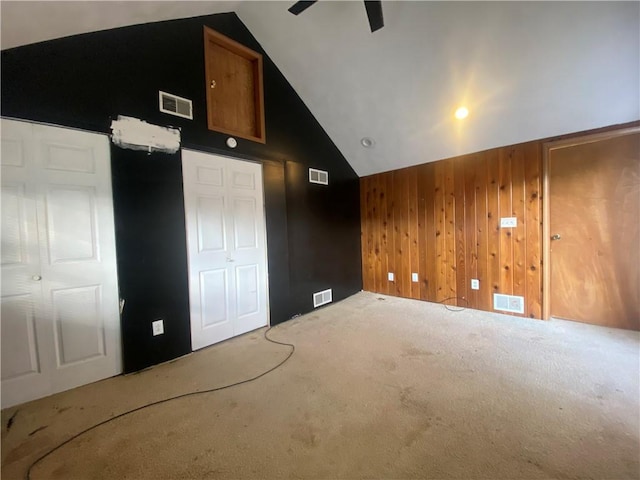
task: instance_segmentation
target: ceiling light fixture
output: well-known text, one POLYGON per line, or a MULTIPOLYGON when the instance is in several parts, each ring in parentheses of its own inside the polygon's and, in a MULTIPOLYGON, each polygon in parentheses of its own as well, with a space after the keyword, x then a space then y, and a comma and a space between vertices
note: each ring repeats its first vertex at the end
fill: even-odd
POLYGON ((469 112, 467 108, 463 106, 462 106, 458 108, 455 113, 455 117, 460 120, 465 118, 468 116, 469 112))
POLYGON ((363 137, 360 142, 363 147, 367 148, 371 148, 375 145, 375 141, 372 138, 368 137, 363 137))

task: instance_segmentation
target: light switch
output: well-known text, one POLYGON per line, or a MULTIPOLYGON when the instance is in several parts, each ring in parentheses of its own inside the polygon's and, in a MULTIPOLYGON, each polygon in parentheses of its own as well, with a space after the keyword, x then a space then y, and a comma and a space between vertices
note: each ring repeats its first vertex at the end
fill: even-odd
POLYGON ((412 273, 412 282, 416 283, 420 280, 419 279, 418 273, 412 273))
POLYGON ((388 280, 390 281, 394 281, 394 273, 390 272, 388 274, 388 280))

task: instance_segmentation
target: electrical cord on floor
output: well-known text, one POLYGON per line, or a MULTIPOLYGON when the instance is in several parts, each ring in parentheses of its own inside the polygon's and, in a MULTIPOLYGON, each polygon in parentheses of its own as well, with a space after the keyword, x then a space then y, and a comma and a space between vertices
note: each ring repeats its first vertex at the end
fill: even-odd
POLYGON ((459 312, 465 310, 466 307, 468 307, 468 300, 462 297, 458 297, 454 296, 455 297, 450 297, 444 299, 444 300, 434 303, 442 304, 448 310, 452 312, 459 312), (452 309, 450 305, 444 303, 450 300, 457 300, 455 301, 461 300, 465 302, 465 307, 453 308, 452 309))
POLYGON ((101 426, 123 417, 147 408, 182 398, 219 391, 251 382, 256 380, 272 372, 280 367, 292 357, 295 351, 295 345, 289 343, 281 342, 269 338, 267 334, 274 327, 269 327, 264 333, 264 337, 268 342, 292 348, 286 358, 271 368, 256 376, 235 383, 209 389, 189 392, 146 404, 122 413, 103 421, 93 425, 74 435, 47 452, 29 465, 26 474, 26 480, 31 480, 31 471, 36 465, 59 449, 81 436, 101 426))

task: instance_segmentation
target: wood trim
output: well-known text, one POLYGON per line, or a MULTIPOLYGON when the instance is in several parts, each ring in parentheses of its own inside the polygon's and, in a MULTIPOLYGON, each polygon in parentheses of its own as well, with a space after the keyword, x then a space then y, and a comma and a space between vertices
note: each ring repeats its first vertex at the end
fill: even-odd
POLYGON ((606 140, 617 137, 636 133, 640 131, 640 125, 636 126, 624 128, 616 130, 611 130, 599 133, 590 134, 577 136, 564 139, 545 142, 544 145, 545 151, 547 151, 590 143, 606 140))
POLYGON ((623 130, 629 128, 640 127, 640 120, 636 120, 634 121, 602 127, 593 129, 548 137, 547 137, 536 140, 541 143, 548 143, 565 140, 569 140, 604 133, 608 133, 615 131, 623 130))
POLYGON ((207 121, 208 129, 214 131, 262 143, 266 143, 264 95, 263 55, 208 27, 204 26, 204 38, 205 84, 205 94, 207 101, 207 121), (256 65, 253 70, 255 88, 254 89, 255 127, 255 136, 223 127, 212 122, 210 113, 209 96, 209 90, 212 78, 209 78, 209 71, 208 64, 211 53, 209 45, 211 41, 230 51, 249 60, 256 65))
POLYGON ((261 143, 266 143, 266 139, 256 136, 246 135, 234 130, 224 128, 216 126, 212 127, 208 125, 209 130, 215 131, 220 133, 227 134, 234 137, 237 137, 261 143))
POLYGON ((215 43, 223 46, 233 52, 248 59, 253 59, 262 55, 232 39, 204 25, 205 40, 213 39, 215 43))
POLYGON ((549 320, 550 316, 550 243, 550 227, 549 223, 550 219, 550 215, 549 202, 546 200, 549 192, 549 152, 548 143, 543 144, 542 187, 542 195, 541 197, 543 209, 542 219, 543 229, 542 253, 543 257, 542 263, 543 281, 542 316, 544 320, 549 320))
POLYGON ((256 97, 255 102, 257 110, 256 114, 257 118, 256 117, 259 141, 262 143, 266 143, 265 119, 264 96, 263 58, 262 55, 258 54, 258 68, 256 74, 256 81, 258 88, 255 93, 256 97))
POLYGON ((543 319, 549 320, 551 315, 550 294, 551 281, 550 266, 550 246, 551 242, 550 219, 549 191, 550 186, 549 171, 549 167, 550 153, 554 150, 600 141, 640 132, 640 126, 635 122, 636 126, 628 127, 615 130, 609 130, 598 133, 583 135, 543 143, 543 167, 542 197, 543 219, 543 239, 542 243, 543 257, 543 290, 542 294, 543 310, 543 319))

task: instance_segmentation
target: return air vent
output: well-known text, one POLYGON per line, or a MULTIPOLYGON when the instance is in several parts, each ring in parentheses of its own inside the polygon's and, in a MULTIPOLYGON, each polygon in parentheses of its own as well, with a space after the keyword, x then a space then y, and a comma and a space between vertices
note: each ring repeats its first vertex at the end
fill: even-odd
POLYGON ((494 294, 494 310, 497 310, 523 314, 524 312, 524 297, 518 296, 513 296, 501 294, 494 294))
POLYGON ((189 119, 193 119, 192 101, 178 96, 161 91, 159 91, 159 103, 160 111, 165 113, 189 119))
POLYGON ((316 169, 309 168, 309 182, 312 183, 320 184, 324 185, 328 185, 328 172, 316 169))
POLYGON ((332 302, 332 289, 328 289, 323 291, 314 293, 313 296, 314 308, 327 304, 332 302))

